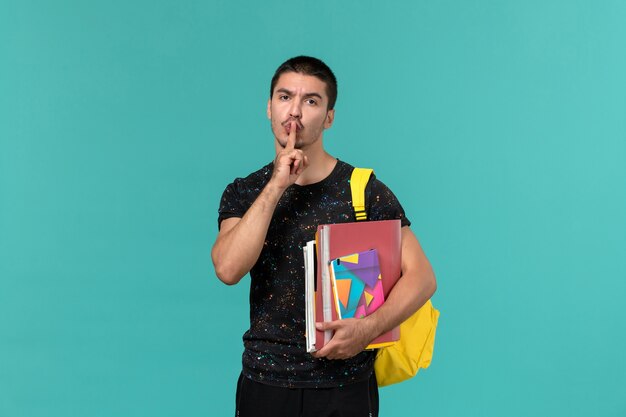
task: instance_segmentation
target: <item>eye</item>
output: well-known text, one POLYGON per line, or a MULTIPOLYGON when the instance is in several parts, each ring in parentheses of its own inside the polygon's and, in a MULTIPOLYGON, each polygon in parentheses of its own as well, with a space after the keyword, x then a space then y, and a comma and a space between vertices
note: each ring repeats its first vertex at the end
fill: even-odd
POLYGON ((307 99, 306 98, 305 102, 310 105, 316 105, 317 103, 318 102, 314 99, 311 98, 307 99))
POLYGON ((282 101, 287 101, 289 98, 289 96, 284 94, 280 94, 282 95, 279 95, 279 100, 282 101))

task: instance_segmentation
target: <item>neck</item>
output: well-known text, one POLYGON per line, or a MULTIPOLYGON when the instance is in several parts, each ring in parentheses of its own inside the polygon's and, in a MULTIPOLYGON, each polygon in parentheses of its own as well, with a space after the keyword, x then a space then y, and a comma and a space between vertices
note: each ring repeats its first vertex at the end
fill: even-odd
POLYGON ((318 155, 312 155, 305 153, 308 159, 309 165, 301 174, 296 181, 296 184, 301 185, 307 185, 316 183, 321 181, 330 175, 330 174, 335 167, 337 159, 323 150, 318 155))

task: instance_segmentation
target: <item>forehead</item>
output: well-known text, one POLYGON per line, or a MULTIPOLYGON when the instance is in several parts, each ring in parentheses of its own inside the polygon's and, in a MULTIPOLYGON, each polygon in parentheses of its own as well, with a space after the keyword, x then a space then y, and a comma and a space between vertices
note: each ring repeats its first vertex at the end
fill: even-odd
POLYGON ((314 76, 293 72, 285 72, 279 76, 274 88, 274 92, 281 88, 296 93, 303 93, 305 94, 316 93, 326 99, 327 98, 326 87, 327 87, 325 82, 314 76))

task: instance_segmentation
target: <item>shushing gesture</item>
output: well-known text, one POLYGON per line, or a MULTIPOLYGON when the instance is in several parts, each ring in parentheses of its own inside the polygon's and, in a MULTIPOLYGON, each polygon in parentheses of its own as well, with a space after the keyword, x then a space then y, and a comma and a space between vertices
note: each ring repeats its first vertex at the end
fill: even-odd
POLYGON ((295 149, 296 142, 297 124, 296 120, 291 122, 286 144, 278 153, 275 159, 272 179, 278 187, 285 189, 296 182, 301 173, 308 167, 308 158, 301 149, 295 149))

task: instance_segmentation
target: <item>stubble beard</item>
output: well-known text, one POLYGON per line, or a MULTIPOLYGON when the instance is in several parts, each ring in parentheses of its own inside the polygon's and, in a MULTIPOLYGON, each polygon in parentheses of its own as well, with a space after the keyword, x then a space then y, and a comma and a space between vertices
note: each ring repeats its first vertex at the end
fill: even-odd
MULTIPOLYGON (((316 142, 321 139, 324 128, 324 121, 322 121, 318 129, 314 129, 310 125, 306 127, 300 122, 295 122, 302 126, 299 131, 296 131, 296 140, 295 149, 301 149, 316 142), (307 138, 307 134, 311 134, 315 137, 307 138), (310 138, 310 142, 306 140, 310 138)), ((291 119, 286 122, 279 122, 273 119, 271 121, 271 128, 276 141, 283 149, 287 143, 288 135, 285 130, 285 125, 291 123, 292 119, 291 119), (276 128, 278 128, 280 136, 277 135, 276 128)))

